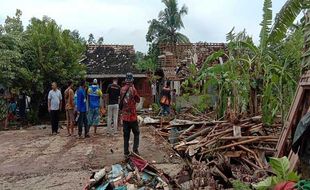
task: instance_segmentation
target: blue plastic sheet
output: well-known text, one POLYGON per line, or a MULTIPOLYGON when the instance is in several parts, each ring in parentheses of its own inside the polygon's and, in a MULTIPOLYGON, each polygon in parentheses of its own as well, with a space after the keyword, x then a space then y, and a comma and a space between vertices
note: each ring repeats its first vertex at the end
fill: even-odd
POLYGON ((107 183, 105 184, 100 186, 95 189, 97 190, 106 190, 107 186, 108 188, 109 183, 107 183))
POLYGON ((114 188, 114 190, 127 190, 127 186, 119 186, 121 187, 114 188))
POLYGON ((116 165, 112 165, 112 176, 110 177, 115 178, 116 178, 122 174, 123 169, 121 165, 119 164, 114 164, 116 165))
POLYGON ((145 181, 150 181, 152 178, 152 176, 145 172, 143 172, 142 175, 142 180, 145 181))

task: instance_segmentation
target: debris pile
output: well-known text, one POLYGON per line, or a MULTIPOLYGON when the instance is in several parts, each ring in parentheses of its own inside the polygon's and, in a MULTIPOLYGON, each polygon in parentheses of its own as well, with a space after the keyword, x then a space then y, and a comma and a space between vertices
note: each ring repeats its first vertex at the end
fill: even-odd
POLYGON ((160 171, 150 164, 140 156, 133 154, 131 154, 127 160, 128 161, 121 164, 115 164, 110 167, 105 167, 101 170, 97 172, 94 172, 90 178, 89 182, 83 190, 105 190, 114 189, 118 190, 145 189, 163 189, 165 190, 179 188, 175 181, 171 179, 168 175, 161 171, 160 171))
POLYGON ((172 145, 173 149, 177 151, 183 158, 187 158, 190 162, 191 168, 191 188, 206 187, 218 189, 231 188, 233 180, 238 179, 244 182, 251 183, 256 182, 267 175, 264 169, 268 167, 267 157, 274 155, 282 124, 276 124, 269 126, 264 126, 260 116, 240 120, 236 123, 225 121, 209 121, 195 122, 183 120, 174 120, 166 124, 162 122, 159 125, 151 124, 156 127, 157 134, 168 140, 172 145))

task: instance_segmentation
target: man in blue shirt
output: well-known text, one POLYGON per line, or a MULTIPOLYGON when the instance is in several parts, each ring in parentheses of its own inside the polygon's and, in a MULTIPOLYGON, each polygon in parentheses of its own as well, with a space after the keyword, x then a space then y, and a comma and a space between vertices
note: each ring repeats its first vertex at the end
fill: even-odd
POLYGON ((77 120, 78 126, 78 133, 80 138, 82 135, 83 125, 84 127, 85 138, 89 137, 88 131, 89 133, 88 120, 87 122, 86 105, 86 92, 85 87, 86 89, 85 80, 82 80, 80 84, 80 86, 78 90, 77 91, 77 102, 76 107, 77 105, 78 122, 77 120))
POLYGON ((91 85, 88 89, 89 104, 88 117, 88 123, 90 127, 93 126, 94 126, 94 132, 96 135, 97 127, 99 125, 100 119, 100 99, 102 96, 103 95, 101 90, 99 86, 98 85, 97 79, 94 79, 93 81, 93 85, 91 85))

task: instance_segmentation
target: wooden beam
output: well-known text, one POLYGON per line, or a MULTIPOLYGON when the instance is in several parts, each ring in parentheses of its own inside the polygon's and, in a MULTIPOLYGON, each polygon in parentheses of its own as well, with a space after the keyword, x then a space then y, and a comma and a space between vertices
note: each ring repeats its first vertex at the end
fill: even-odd
POLYGON ((277 157, 281 157, 283 156, 283 152, 285 147, 285 143, 290 132, 293 124, 294 119, 297 113, 301 103, 302 103, 302 99, 305 92, 303 87, 299 85, 296 92, 295 96, 294 101, 292 104, 289 112, 285 123, 282 130, 279 141, 278 142, 276 148, 277 151, 275 155, 277 157))
POLYGON ((220 150, 233 147, 239 145, 241 145, 249 143, 256 141, 260 140, 258 139, 260 138, 254 138, 252 139, 245 140, 243 141, 237 142, 227 145, 226 145, 216 148, 209 150, 203 152, 204 154, 212 152, 218 150, 220 150))
POLYGON ((297 154, 296 154, 291 150, 290 154, 289 154, 288 158, 290 161, 290 171, 294 171, 297 167, 297 162, 298 164, 299 158, 297 154))

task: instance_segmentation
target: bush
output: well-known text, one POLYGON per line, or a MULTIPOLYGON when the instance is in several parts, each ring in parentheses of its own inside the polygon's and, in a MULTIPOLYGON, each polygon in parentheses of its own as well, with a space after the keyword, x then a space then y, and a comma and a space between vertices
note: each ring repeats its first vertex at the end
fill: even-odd
POLYGON ((153 103, 152 105, 152 109, 156 115, 157 114, 159 113, 161 108, 159 104, 155 103, 153 103))
POLYGON ((40 122, 39 118, 37 114, 37 111, 36 113, 33 109, 31 110, 27 113, 27 121, 32 124, 39 124, 40 122))

